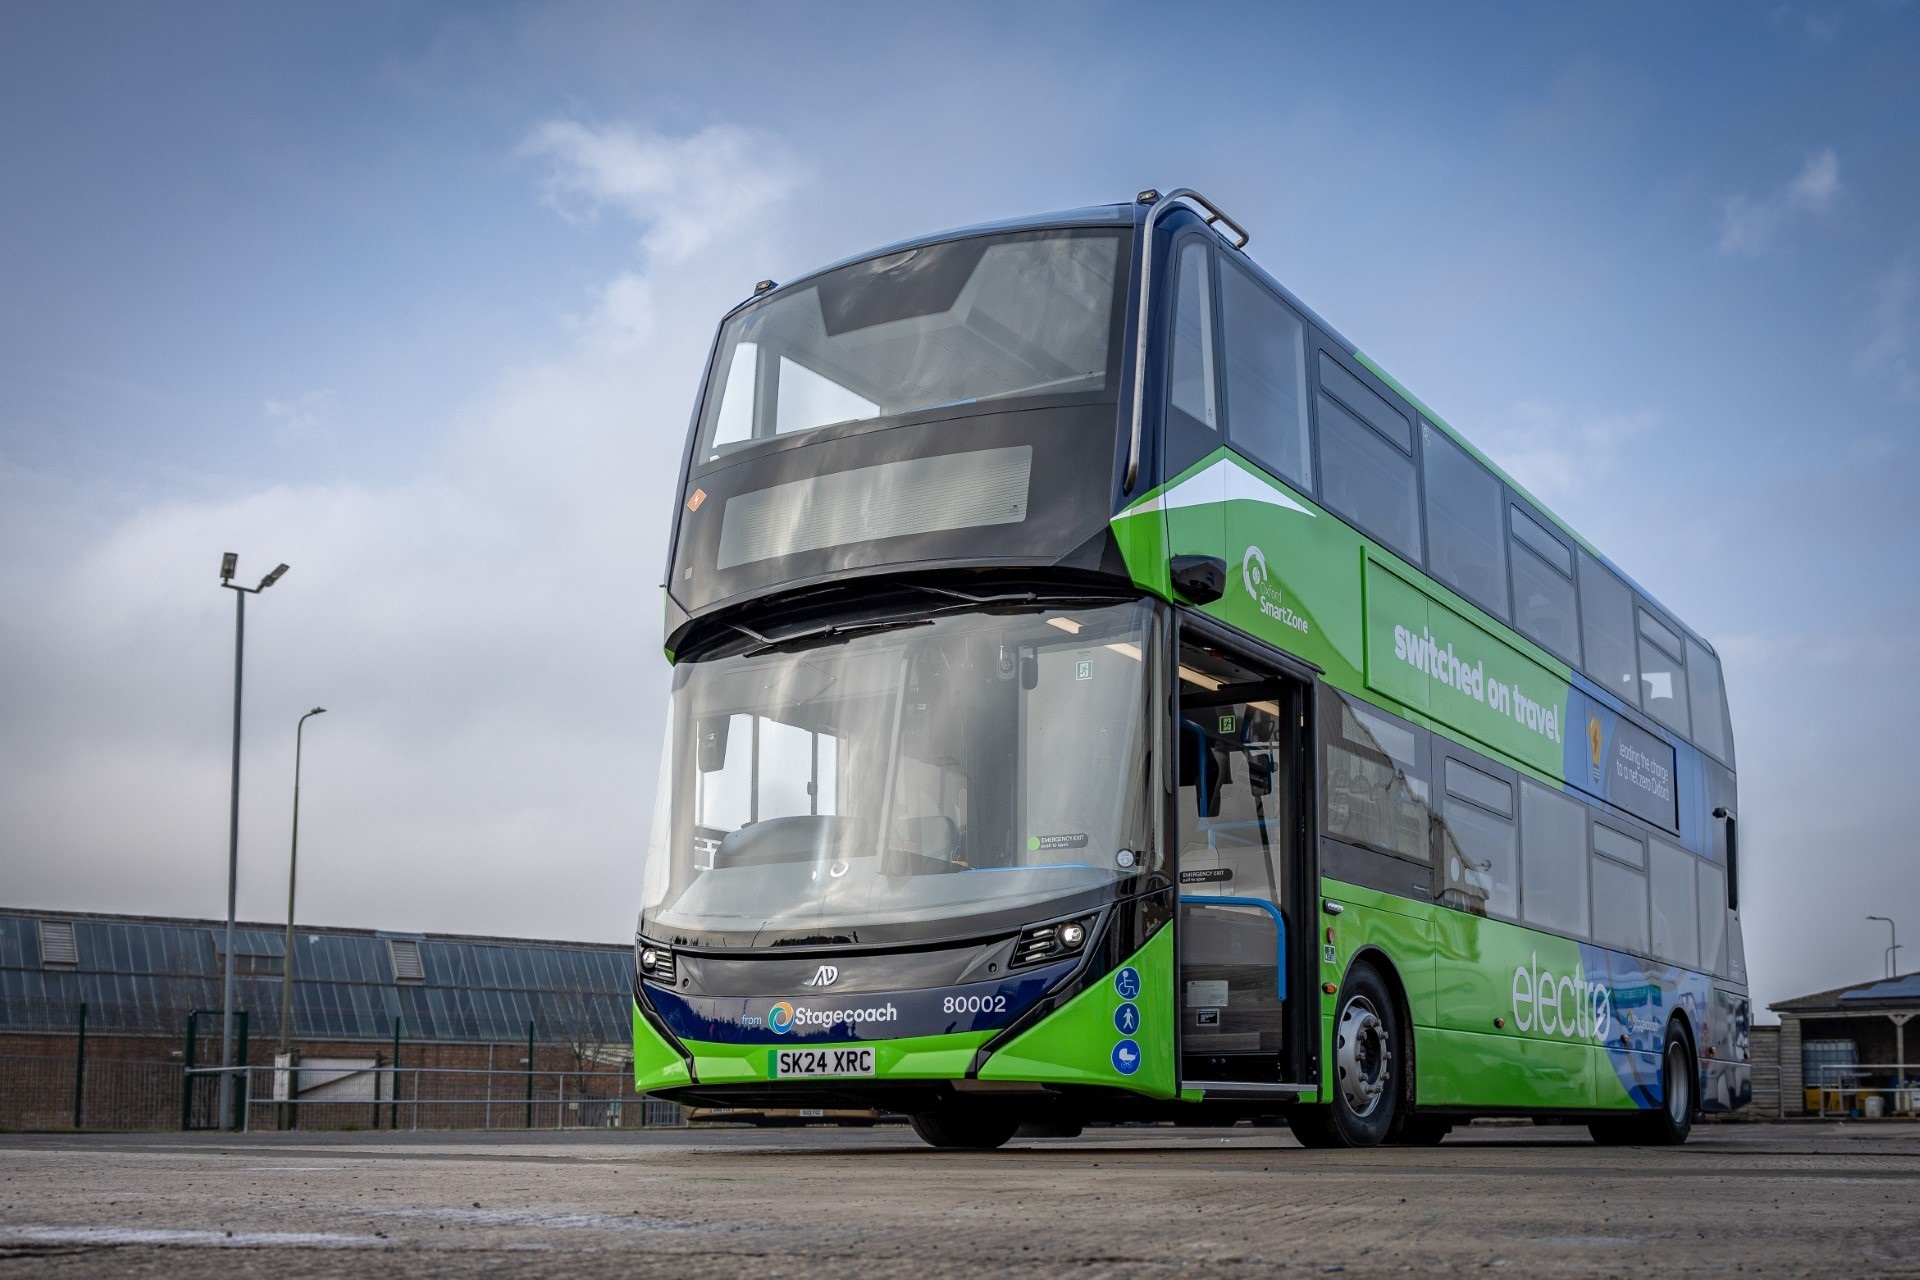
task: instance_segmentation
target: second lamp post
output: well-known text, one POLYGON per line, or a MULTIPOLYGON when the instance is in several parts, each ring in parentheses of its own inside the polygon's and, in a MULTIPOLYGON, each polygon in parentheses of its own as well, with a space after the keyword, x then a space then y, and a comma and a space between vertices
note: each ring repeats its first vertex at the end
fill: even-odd
POLYGON ((276 1067, 283 1072, 283 1100, 287 1105, 282 1108, 281 1127, 289 1127, 294 1090, 291 1054, 291 995, 295 961, 294 933, 297 863, 300 785, 302 742, 305 722, 311 717, 325 713, 325 707, 316 707, 300 717, 296 727, 296 750, 289 871, 287 921, 284 948, 280 1016, 280 1035, 276 1067))

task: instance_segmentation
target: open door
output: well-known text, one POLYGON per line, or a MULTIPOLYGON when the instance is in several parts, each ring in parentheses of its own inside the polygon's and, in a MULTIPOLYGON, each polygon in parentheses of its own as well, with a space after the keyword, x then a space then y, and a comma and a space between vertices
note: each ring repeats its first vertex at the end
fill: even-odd
POLYGON ((1289 929, 1300 927, 1303 783, 1307 761, 1301 718, 1302 686, 1211 645, 1187 640, 1181 644, 1179 674, 1177 872, 1181 905, 1176 935, 1182 1083, 1256 1092, 1293 1083, 1288 1000, 1289 929))

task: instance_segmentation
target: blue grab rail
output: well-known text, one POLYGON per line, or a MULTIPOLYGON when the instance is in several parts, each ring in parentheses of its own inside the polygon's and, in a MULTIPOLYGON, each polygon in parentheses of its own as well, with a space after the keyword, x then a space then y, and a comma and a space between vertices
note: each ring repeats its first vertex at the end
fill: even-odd
POLYGON ((1183 905, 1234 905, 1260 908, 1272 915, 1276 928, 1277 998, 1284 1003, 1287 997, 1287 928, 1284 916, 1277 906, 1263 899, 1243 897, 1181 895, 1178 900, 1183 905))

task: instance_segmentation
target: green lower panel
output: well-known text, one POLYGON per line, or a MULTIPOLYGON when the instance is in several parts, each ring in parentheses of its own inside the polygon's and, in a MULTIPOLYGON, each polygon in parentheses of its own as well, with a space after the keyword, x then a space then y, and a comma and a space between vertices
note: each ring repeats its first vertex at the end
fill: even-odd
POLYGON ((1415 1033, 1419 1063, 1418 1098, 1429 1105, 1475 1105, 1505 1107, 1588 1107, 1617 1104, 1595 1102, 1593 1072, 1599 1053, 1585 1045, 1519 1040, 1501 1035, 1427 1028, 1415 1033))
POLYGON ((979 1073, 981 1079, 1119 1087, 1161 1099, 1175 1097, 1175 1067, 1172 1030, 1174 977, 1173 929, 1164 925, 1128 962, 994 1054, 979 1073), (1116 1028, 1116 1014, 1123 1002, 1116 981, 1119 973, 1130 967, 1139 977, 1139 992, 1131 1002, 1138 1009, 1139 1028, 1128 1037, 1116 1028), (1138 1067, 1130 1073, 1119 1070, 1121 1042, 1129 1039, 1139 1054, 1138 1067))
POLYGON ((633 1019, 633 1036, 635 1087, 640 1093, 688 1084, 690 1077, 685 1060, 646 1020, 635 1004, 633 1019))

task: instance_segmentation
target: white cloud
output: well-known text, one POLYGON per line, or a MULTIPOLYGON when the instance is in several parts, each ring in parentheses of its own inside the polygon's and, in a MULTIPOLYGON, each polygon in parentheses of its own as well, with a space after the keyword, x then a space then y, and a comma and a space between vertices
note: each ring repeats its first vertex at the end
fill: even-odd
POLYGON ((644 227, 643 245, 653 257, 673 262, 693 255, 788 196, 800 181, 801 169, 777 137, 729 125, 714 125, 684 139, 618 126, 595 127, 572 120, 553 120, 540 125, 522 146, 522 152, 552 162, 545 193, 550 204, 568 218, 590 217, 611 206, 644 227))
POLYGON ((268 399, 263 402, 263 411, 271 424, 276 441, 283 444, 314 440, 324 434, 323 418, 333 399, 332 391, 317 390, 307 392, 289 401, 268 399))
POLYGON ((1794 177, 1782 189, 1765 196, 1732 195, 1720 202, 1720 249, 1721 253, 1755 255, 1771 247, 1783 233, 1798 225, 1830 213, 1843 189, 1836 152, 1830 146, 1808 157, 1794 177))
MULTIPOLYGON (((91 530, 82 544, 6 565, 5 591, 35 608, 0 611, 0 808, 9 902, 89 909, 216 915, 224 901, 227 765, 234 605, 213 572, 222 550, 240 551, 244 579, 283 559, 294 567, 281 583, 248 603, 241 913, 270 920, 282 905, 294 721, 311 705, 330 709, 306 731, 301 830, 301 915, 305 920, 616 940, 631 930, 668 667, 660 655, 660 573, 682 438, 713 322, 739 297, 738 254, 773 259, 769 235, 790 168, 769 139, 765 173, 741 150, 723 186, 762 194, 733 210, 726 239, 698 252, 698 238, 636 198, 605 205, 677 248, 592 290, 562 351, 503 371, 491 386, 448 390, 454 413, 424 474, 402 484, 288 483, 226 500, 168 500, 91 530)), ((703 209, 715 203, 711 130, 688 140, 659 139, 651 182, 703 209)), ((79 500, 55 482, 0 464, 0 528, 64 522, 79 500), (7 508, 14 498, 33 501, 44 516, 7 508)), ((315 429, 331 400, 321 392, 266 404, 280 429, 315 429)), ((576 158, 554 154, 556 169, 577 173, 576 158)))
POLYGON ((1920 400, 1920 370, 1915 367, 1916 333, 1920 326, 1916 318, 1916 271, 1912 254, 1902 255, 1873 286, 1875 300, 1867 318, 1867 340, 1852 362, 1856 375, 1884 380, 1896 399, 1904 401, 1920 400))
POLYGON ((1476 427, 1473 436, 1485 453, 1539 499, 1553 504, 1610 477, 1631 440, 1655 426, 1658 418, 1646 409, 1623 412, 1578 411, 1540 401, 1525 401, 1514 404, 1504 419, 1476 427))

